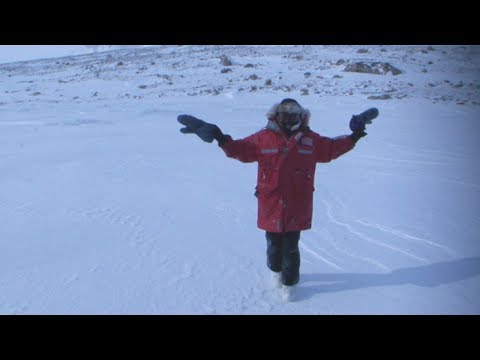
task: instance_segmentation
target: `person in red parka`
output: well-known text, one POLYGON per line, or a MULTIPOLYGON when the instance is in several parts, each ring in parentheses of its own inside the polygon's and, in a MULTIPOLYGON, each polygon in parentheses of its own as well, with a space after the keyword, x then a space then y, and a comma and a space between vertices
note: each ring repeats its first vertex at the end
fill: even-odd
POLYGON ((299 104, 296 100, 288 98, 274 105, 267 113, 268 122, 265 128, 243 139, 235 140, 229 135, 224 135, 216 125, 210 124, 189 115, 180 115, 177 120, 187 127, 181 129, 181 133, 196 133, 203 141, 212 142, 215 138, 227 156, 245 163, 258 162, 257 186, 255 194, 258 199, 258 227, 266 232, 267 248, 267 265, 277 278, 278 286, 283 286, 287 298, 292 298, 292 287, 299 282, 300 260, 299 246, 300 232, 311 228, 312 224, 314 181, 316 164, 330 162, 351 150, 359 139, 365 135, 365 124, 379 113, 375 108, 376 114, 365 117, 361 115, 352 117, 350 125, 353 134, 331 138, 320 135, 309 128, 310 111, 299 104))

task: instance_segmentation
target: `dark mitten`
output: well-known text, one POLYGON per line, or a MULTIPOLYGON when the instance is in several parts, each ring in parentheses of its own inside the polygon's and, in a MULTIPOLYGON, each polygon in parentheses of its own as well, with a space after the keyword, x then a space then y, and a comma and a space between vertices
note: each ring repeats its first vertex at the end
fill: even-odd
POLYGON ((197 135, 204 141, 210 143, 215 139, 220 140, 224 138, 222 131, 216 125, 208 123, 202 120, 196 118, 190 115, 179 115, 177 119, 181 124, 185 125, 185 127, 180 129, 181 133, 188 134, 193 133, 197 135))
POLYGON ((364 131, 362 130, 358 130, 351 133, 350 137, 355 144, 360 138, 361 138, 367 135, 368 134, 364 131))
POLYGON ((379 114, 378 109, 375 108, 371 108, 358 115, 353 115, 351 119, 349 124, 350 128, 353 132, 358 131, 364 132, 365 130, 365 125, 367 124, 371 124, 373 119, 375 119, 378 115, 379 114))

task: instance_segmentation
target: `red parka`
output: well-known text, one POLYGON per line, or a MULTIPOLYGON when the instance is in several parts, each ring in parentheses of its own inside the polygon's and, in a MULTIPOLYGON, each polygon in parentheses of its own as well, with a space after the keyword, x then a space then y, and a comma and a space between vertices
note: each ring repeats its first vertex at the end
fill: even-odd
POLYGON ((314 177, 317 162, 327 163, 351 150, 355 145, 349 136, 343 136, 332 138, 321 136, 307 127, 295 133, 288 139, 275 122, 269 121, 266 128, 241 140, 233 140, 229 135, 221 147, 227 156, 246 163, 258 161, 257 193, 258 197, 258 227, 269 232, 281 232, 307 230, 311 228, 313 207, 314 177))

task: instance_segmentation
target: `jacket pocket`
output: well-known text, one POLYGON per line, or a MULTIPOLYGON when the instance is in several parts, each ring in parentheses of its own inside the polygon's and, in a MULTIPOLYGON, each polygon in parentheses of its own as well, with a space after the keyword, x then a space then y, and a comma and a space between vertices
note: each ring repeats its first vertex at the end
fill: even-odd
POLYGON ((260 168, 259 171, 257 185, 256 189, 258 193, 269 193, 275 190, 278 186, 278 175, 274 168, 260 168))
POLYGON ((315 191, 314 184, 314 177, 312 172, 308 169, 297 169, 295 170, 294 179, 294 183, 297 190, 302 191, 308 190, 313 191, 315 191))

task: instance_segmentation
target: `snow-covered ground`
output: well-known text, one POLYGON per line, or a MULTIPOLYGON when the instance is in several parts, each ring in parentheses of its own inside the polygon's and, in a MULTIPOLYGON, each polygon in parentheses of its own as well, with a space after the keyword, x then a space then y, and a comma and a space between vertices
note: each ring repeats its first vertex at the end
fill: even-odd
POLYGON ((137 48, 146 47, 149 45, 0 45, 0 63, 6 63, 42 59, 60 57, 73 56, 82 54, 86 54, 124 48, 137 48))
POLYGON ((0 314, 480 314, 480 169, 478 165, 480 122, 480 46, 201 46, 197 45, 130 48, 0 64, 0 314), (317 165, 313 229, 301 233, 301 278, 296 302, 284 303, 269 283, 270 275, 266 265, 264 232, 256 228, 256 164, 244 164, 225 157, 216 144, 206 144, 194 135, 181 135, 177 115, 187 113, 217 124, 226 133, 241 139, 266 125, 265 114, 272 104, 290 96, 312 111, 311 128, 325 136, 347 135, 350 117, 374 106, 381 112, 354 150, 331 163, 317 165), (346 72, 345 67, 356 62, 387 63, 403 72, 399 75, 346 72), (229 57, 233 65, 222 65, 221 56, 229 57), (371 97, 390 97, 382 101, 371 97))

